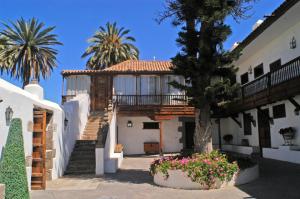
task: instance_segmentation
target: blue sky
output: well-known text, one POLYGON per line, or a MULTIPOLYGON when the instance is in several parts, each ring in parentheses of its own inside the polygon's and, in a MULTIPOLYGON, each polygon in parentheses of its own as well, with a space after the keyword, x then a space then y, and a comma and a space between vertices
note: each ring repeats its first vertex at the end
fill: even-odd
MULTIPOLYGON (((59 52, 58 57, 58 68, 56 68, 49 79, 40 81, 45 90, 45 97, 50 100, 60 103, 62 78, 60 74, 63 69, 84 69, 86 61, 80 57, 88 45, 86 41, 96 31, 99 26, 104 25, 108 22, 117 22, 119 26, 123 26, 131 30, 131 35, 137 39, 136 45, 140 51, 140 59, 147 60, 152 60, 154 56, 159 60, 168 60, 175 55, 178 49, 175 41, 177 37, 177 29, 172 26, 168 20, 159 26, 154 20, 159 12, 163 10, 164 0, 66 0, 49 0, 45 1, 37 0, 1 0, 0 5, 0 21, 16 20, 21 17, 28 19, 32 17, 37 18, 48 26, 56 26, 55 33, 58 34, 58 38, 64 45, 57 48, 59 52)), ((258 19, 262 19, 264 15, 269 14, 283 2, 283 0, 260 0, 254 6, 252 13, 252 17, 239 23, 234 22, 232 19, 228 19, 228 23, 232 25, 233 33, 226 43, 225 47, 230 48, 234 42, 243 40, 251 31, 252 26, 258 19)), ((16 85, 21 86, 20 82, 5 75, 0 78, 6 79, 16 85)))

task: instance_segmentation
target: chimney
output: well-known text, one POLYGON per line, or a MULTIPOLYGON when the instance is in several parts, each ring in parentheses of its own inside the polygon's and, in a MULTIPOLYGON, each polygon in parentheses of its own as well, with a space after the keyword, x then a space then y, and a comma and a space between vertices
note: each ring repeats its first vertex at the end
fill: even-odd
POLYGON ((264 21, 260 19, 260 20, 257 21, 252 27, 252 31, 253 31, 259 27, 264 21))
POLYGON ((230 50, 232 51, 237 47, 239 47, 237 46, 241 43, 239 42, 235 42, 232 46, 230 50))
POLYGON ((24 89, 26 91, 37 97, 38 99, 43 100, 44 98, 44 92, 43 88, 39 85, 37 81, 31 81, 31 83, 25 86, 24 89))

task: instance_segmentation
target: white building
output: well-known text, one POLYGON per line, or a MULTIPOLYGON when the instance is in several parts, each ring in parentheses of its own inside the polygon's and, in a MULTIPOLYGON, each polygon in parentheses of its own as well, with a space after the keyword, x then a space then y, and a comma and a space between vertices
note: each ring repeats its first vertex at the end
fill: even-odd
POLYGON ((232 107, 229 112, 225 113, 220 121, 220 125, 215 132, 215 137, 214 144, 218 145, 221 140, 223 149, 248 154, 255 152, 259 152, 263 157, 298 163, 300 163, 300 153, 299 149, 300 143, 300 118, 299 114, 300 108, 300 49, 299 45, 300 37, 300 2, 297 0, 286 1, 261 23, 256 24, 253 32, 238 45, 235 49, 240 49, 242 54, 235 64, 239 69, 237 76, 237 82, 241 83, 242 87, 242 92, 241 100, 232 107), (292 127, 296 132, 292 142, 293 146, 283 146, 285 143, 283 137, 278 131, 287 127, 292 127), (233 136, 232 140, 229 145, 223 140, 223 136, 229 134, 233 136), (220 139, 216 138, 220 132, 220 139))
MULTIPOLYGON (((30 189, 44 189, 46 186, 46 181, 52 180, 62 176, 66 168, 76 140, 80 137, 80 132, 82 132, 80 121, 84 121, 84 115, 79 120, 77 116, 80 112, 84 113, 84 111, 74 108, 74 106, 70 109, 64 109, 59 105, 52 102, 48 101, 43 98, 44 94, 43 89, 37 84, 30 84, 26 86, 24 90, 0 79, 0 113, 0 129, 1 133, 0 140, 0 154, 2 154, 3 149, 5 146, 8 134, 10 121, 13 118, 20 118, 22 122, 22 129, 24 140, 24 146, 28 184, 30 189), (65 122, 65 114, 70 121, 75 121, 67 124, 65 122), (11 114, 5 114, 8 110, 11 114), (6 117, 10 115, 13 117, 6 117)), ((87 119, 88 115, 85 116, 87 119)))
POLYGON ((193 147, 194 117, 194 108, 187 106, 187 98, 184 92, 175 89, 168 83, 174 80, 184 83, 184 78, 173 75, 171 68, 171 63, 167 61, 134 61, 132 60, 123 62, 101 71, 85 70, 76 71, 72 70, 63 71, 63 76, 66 81, 66 93, 62 99, 68 100, 80 93, 89 93, 91 100, 91 112, 96 112, 101 111, 108 106, 109 101, 113 102, 116 114, 115 144, 122 144, 125 155, 131 155, 165 152, 163 153, 179 152, 184 149, 193 147))

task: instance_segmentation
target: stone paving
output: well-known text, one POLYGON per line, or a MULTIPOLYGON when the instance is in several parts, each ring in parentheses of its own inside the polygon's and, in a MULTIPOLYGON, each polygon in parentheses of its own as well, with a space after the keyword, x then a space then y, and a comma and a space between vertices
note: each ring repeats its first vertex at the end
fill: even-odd
POLYGON ((31 199, 153 199, 192 199, 196 198, 211 199, 294 199, 300 199, 300 165, 291 164, 283 162, 263 159, 260 163, 261 178, 249 184, 237 187, 229 187, 224 189, 204 191, 196 190, 184 190, 165 188, 159 187, 153 184, 152 179, 148 172, 149 165, 154 157, 126 157, 119 173, 106 175, 102 177, 97 178, 93 176, 66 177, 47 183, 47 191, 31 191, 31 199))

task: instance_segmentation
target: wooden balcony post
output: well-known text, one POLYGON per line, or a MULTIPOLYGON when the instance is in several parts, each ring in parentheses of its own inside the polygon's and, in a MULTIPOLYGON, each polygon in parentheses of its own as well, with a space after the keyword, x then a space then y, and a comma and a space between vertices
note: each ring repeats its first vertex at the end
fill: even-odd
POLYGON ((163 131, 162 122, 160 119, 159 123, 160 137, 159 148, 160 154, 162 157, 163 153, 163 131))

